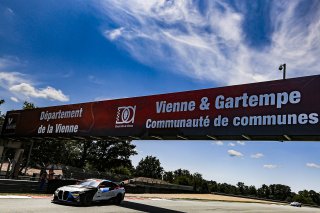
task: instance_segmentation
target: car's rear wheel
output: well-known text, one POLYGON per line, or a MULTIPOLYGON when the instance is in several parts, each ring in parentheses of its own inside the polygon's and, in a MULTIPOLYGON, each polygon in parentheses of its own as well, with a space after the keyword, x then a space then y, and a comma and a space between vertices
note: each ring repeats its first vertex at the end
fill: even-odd
POLYGON ((122 194, 118 194, 115 198, 114 201, 116 205, 120 205, 123 199, 123 195, 122 194))

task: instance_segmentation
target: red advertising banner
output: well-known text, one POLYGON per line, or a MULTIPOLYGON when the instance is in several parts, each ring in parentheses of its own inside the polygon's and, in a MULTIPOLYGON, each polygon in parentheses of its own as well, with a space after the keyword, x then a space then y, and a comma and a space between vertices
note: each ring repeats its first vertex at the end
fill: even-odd
POLYGON ((320 127, 319 123, 320 105, 320 75, 290 79, 199 90, 131 98, 58 106, 39 108, 28 110, 8 111, 2 131, 2 137, 102 137, 146 139, 189 139, 254 140, 320 140, 320 127))

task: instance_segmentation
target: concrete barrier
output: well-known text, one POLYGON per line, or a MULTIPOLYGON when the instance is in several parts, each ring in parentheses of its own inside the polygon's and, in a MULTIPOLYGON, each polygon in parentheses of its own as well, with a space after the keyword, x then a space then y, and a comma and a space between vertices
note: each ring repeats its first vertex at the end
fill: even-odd
POLYGON ((40 187, 40 182, 36 181, 24 180, 20 180, 4 179, 0 179, 0 193, 41 193, 46 192, 46 184, 41 190, 40 187))

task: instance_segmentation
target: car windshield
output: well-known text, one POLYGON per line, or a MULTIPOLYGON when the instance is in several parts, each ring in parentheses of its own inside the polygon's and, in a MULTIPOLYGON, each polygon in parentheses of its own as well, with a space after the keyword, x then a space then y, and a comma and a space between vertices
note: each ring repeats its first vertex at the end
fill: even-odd
POLYGON ((100 181, 92 180, 85 180, 78 185, 80 185, 84 186, 97 187, 100 183, 100 181))

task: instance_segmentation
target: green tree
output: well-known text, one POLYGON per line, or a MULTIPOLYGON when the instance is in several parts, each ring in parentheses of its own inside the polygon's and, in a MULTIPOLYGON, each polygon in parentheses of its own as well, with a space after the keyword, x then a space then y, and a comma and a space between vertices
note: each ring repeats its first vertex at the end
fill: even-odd
POLYGON ((202 186, 204 186, 203 183, 204 181, 201 174, 199 173, 195 173, 192 175, 192 179, 194 190, 194 191, 198 191, 201 192, 202 190, 202 186))
POLYGON ((174 175, 177 177, 178 176, 187 176, 189 178, 193 177, 192 176, 190 172, 191 171, 189 171, 185 169, 178 169, 174 171, 174 175))
POLYGON ((174 175, 172 171, 167 171, 169 172, 165 172, 163 178, 164 180, 170 183, 173 183, 174 179, 174 175))
POLYGON ((66 144, 70 142, 66 141, 60 141, 46 140, 42 140, 40 141, 36 141, 33 145, 31 159, 31 165, 41 165, 41 167, 44 163, 46 165, 51 164, 66 163, 66 162, 69 158, 69 150, 66 149, 66 144))
POLYGON ((159 160, 155 157, 151 156, 148 156, 144 159, 143 157, 141 160, 138 164, 136 168, 136 175, 139 176, 147 177, 152 178, 161 178, 161 174, 163 171, 163 169, 159 160))
POLYGON ((180 185, 184 185, 193 186, 192 182, 192 178, 189 177, 184 175, 179 176, 175 177, 174 182, 176 184, 180 185))
POLYGON ((295 199, 297 201, 305 204, 309 204, 313 205, 315 204, 310 196, 309 191, 305 190, 301 191, 299 191, 298 194, 297 198, 296 196, 295 199))
POLYGON ((118 174, 128 176, 130 177, 133 176, 134 172, 134 168, 131 164, 131 166, 122 166, 111 169, 111 172, 115 174, 118 174))
POLYGON ((279 200, 283 201, 287 199, 287 197, 291 196, 291 188, 288 186, 280 184, 273 184, 269 186, 270 192, 270 198, 277 200, 279 200))
POLYGON ((193 177, 189 170, 183 169, 179 168, 181 169, 178 169, 173 172, 174 176, 174 179, 173 183, 181 185, 185 185, 194 186, 193 183, 193 177))
POLYGON ((237 187, 230 184, 224 183, 223 184, 219 184, 218 187, 219 192, 229 194, 236 194, 237 192, 237 187))
POLYGON ((211 187, 210 183, 203 179, 202 174, 195 172, 197 173, 191 174, 191 172, 189 170, 180 168, 172 172, 165 172, 164 175, 164 180, 168 181, 168 182, 180 185, 184 185, 193 186, 194 191, 205 193, 205 192, 209 192, 209 188, 211 187))
POLYGON ((111 171, 127 175, 132 172, 133 168, 130 158, 130 156, 136 154, 134 145, 132 145, 130 141, 117 141, 119 142, 103 140, 101 141, 71 140, 45 140, 41 141, 37 141, 34 145, 32 156, 32 160, 33 164, 58 164, 58 163, 75 167, 101 171, 99 172, 111 171))
POLYGON ((252 196, 257 196, 257 191, 255 186, 251 185, 252 186, 249 186, 248 190, 248 194, 252 196))
POLYGON ((200 191, 202 193, 209 193, 210 192, 208 182, 204 180, 203 182, 202 180, 202 183, 200 191))
POLYGON ((209 186, 210 192, 218 192, 218 183, 215 181, 211 181, 213 180, 209 181, 209 186))
POLYGON ((24 110, 29 109, 33 109, 37 107, 32 103, 27 101, 26 101, 23 103, 22 109, 24 110))
POLYGON ((111 170, 122 166, 123 167, 132 168, 132 164, 130 158, 130 156, 137 154, 135 150, 135 145, 132 144, 131 141, 126 140, 118 141, 102 140, 100 141, 92 141, 90 145, 88 146, 86 150, 82 149, 82 157, 81 161, 91 165, 95 169, 102 172, 111 170), (84 152, 88 152, 85 155, 84 152))
POLYGON ((309 195, 314 203, 317 205, 320 205, 320 194, 314 191, 315 190, 310 190, 309 193, 309 195))
POLYGON ((296 201, 300 202, 304 204, 316 205, 320 205, 320 194, 315 192, 314 190, 306 191, 308 190, 302 190, 304 191, 299 191, 293 198, 294 201, 296 201))
POLYGON ((265 198, 269 198, 270 194, 270 190, 268 186, 265 184, 263 184, 262 187, 257 190, 258 196, 259 197, 265 198))
POLYGON ((239 194, 244 195, 245 193, 245 184, 242 182, 238 182, 237 185, 239 193, 239 194))

